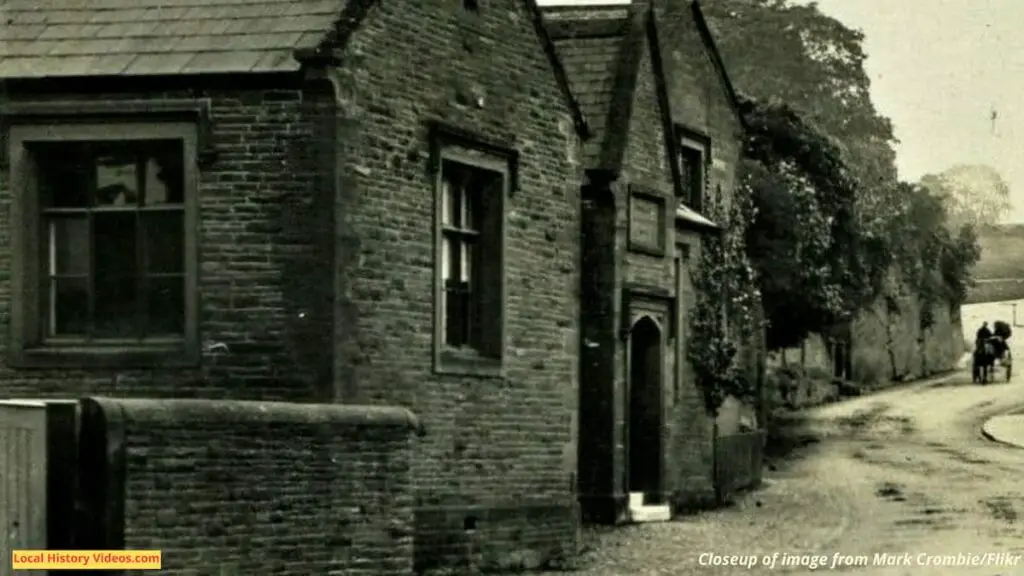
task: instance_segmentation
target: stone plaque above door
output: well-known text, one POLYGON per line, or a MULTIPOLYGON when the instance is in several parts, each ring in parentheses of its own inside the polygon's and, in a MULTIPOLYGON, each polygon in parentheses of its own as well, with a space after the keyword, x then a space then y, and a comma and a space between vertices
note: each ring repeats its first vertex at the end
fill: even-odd
POLYGON ((628 209, 628 247, 630 251, 643 253, 653 256, 663 257, 666 253, 667 219, 667 200, 665 196, 657 192, 631 188, 629 196, 628 209))

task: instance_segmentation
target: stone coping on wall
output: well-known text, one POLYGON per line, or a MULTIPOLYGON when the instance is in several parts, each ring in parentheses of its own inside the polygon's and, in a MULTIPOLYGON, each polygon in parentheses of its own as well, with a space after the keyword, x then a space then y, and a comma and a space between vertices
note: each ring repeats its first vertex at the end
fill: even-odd
MULTIPOLYGON (((170 529, 211 530, 205 516, 219 511, 235 519, 251 512, 252 505, 265 507, 274 500, 273 490, 280 491, 279 521, 265 521, 274 525, 289 519, 298 526, 319 522, 313 529, 346 536, 344 524, 350 512, 364 519, 352 529, 362 535, 343 546, 346 559, 306 559, 317 566, 340 562, 347 567, 364 562, 381 562, 380 574, 409 573, 414 557, 412 539, 401 535, 413 525, 410 436, 423 433, 422 423, 410 410, 400 407, 228 400, 87 397, 80 400, 77 483, 74 540, 78 549, 121 549, 130 543, 143 542, 156 548, 178 550, 177 563, 204 546, 170 529), (317 505, 317 518, 302 516, 300 508, 313 497, 318 486, 331 496, 317 505), (200 513, 174 500, 177 484, 181 484, 204 510, 200 513), (268 480, 267 485, 249 492, 246 479, 252 465, 252 481, 268 480), (298 462, 307 453, 329 456, 298 462), (216 494, 223 489, 233 495, 224 499, 216 494), (350 488, 370 482, 356 493, 350 488), (300 432, 301 441, 287 432, 300 432), (226 479, 234 488, 223 488, 226 479), (227 433, 225 441, 213 440, 227 433), (226 472, 217 466, 234 467, 226 472)), ((276 550, 267 562, 285 562, 291 536, 264 528, 264 548, 276 550)), ((241 562, 247 551, 229 539, 210 544, 211 553, 225 562, 241 562)))
POLYGON ((426 432, 419 419, 409 409, 393 406, 345 405, 339 404, 303 404, 279 402, 189 399, 133 399, 102 397, 89 397, 82 399, 83 404, 91 404, 109 416, 129 414, 132 419, 150 422, 184 423, 223 422, 244 424, 273 423, 327 423, 357 427, 390 427, 403 428, 422 436, 426 432))

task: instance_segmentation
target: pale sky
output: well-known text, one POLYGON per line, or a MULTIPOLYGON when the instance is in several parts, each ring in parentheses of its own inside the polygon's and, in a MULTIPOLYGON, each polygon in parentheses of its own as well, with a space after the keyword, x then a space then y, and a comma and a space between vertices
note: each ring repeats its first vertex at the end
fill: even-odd
MULTIPOLYGON (((872 82, 872 96, 877 109, 892 120, 898 140, 897 162, 901 178, 914 181, 927 172, 938 172, 957 163, 987 164, 998 170, 1010 186, 1014 209, 1005 221, 1024 223, 1024 110, 1024 0, 818 0, 822 11, 865 34, 866 69, 872 82), (990 112, 997 112, 994 128, 990 112)), ((620 0, 537 0, 541 5, 588 4, 625 4, 620 0)))

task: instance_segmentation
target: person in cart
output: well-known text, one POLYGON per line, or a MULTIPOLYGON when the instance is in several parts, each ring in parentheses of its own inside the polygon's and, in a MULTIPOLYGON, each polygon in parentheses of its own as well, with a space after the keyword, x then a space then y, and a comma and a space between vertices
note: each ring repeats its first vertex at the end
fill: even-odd
POLYGON ((976 348, 993 336, 992 330, 988 327, 988 323, 986 320, 978 330, 976 334, 975 346, 976 348))

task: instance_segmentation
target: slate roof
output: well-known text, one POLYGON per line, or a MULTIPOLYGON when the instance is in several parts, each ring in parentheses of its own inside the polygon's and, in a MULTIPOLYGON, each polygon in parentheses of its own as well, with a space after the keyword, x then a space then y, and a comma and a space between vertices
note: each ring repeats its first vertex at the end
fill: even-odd
MULTIPOLYGON (((584 146, 584 162, 587 167, 617 171, 624 157, 635 90, 642 58, 649 35, 657 38, 656 24, 650 19, 649 8, 645 2, 634 2, 625 6, 561 6, 544 8, 545 23, 569 80, 570 88, 594 137, 584 146)), ((738 99, 698 0, 688 0, 697 28, 739 121, 743 123, 738 99)), ((652 64, 660 68, 660 57, 652 53, 652 64)), ((662 86, 660 97, 666 97, 662 86)))
POLYGON ((691 6, 702 40, 709 51, 714 65, 736 115, 741 124, 745 125, 745 121, 741 112, 740 99, 729 74, 715 39, 715 33, 705 15, 699 0, 692 0, 691 6))
MULTIPOLYGON (((584 144, 584 164, 588 167, 597 167, 602 163, 603 149, 609 136, 609 117, 623 88, 618 81, 622 48, 629 29, 630 10, 621 6, 599 7, 593 6, 558 6, 543 8, 545 22, 568 78, 571 90, 579 105, 593 137, 584 144)), ((627 92, 631 99, 632 89, 627 92)))
MULTIPOLYGON (((544 8, 545 24, 567 75, 571 90, 594 137, 584 145, 584 164, 586 168, 619 172, 625 154, 642 56, 649 42, 658 43, 656 26, 645 3, 635 2, 627 6, 561 6, 544 8)), ((701 229, 719 229, 718 225, 688 207, 680 205, 675 212, 676 221, 684 221, 701 229)), ((730 96, 733 94, 698 5, 694 0, 691 4, 705 42, 709 45, 730 96)), ((659 107, 667 107, 665 87, 658 79, 663 73, 660 53, 651 53, 659 96, 659 107)))
POLYGON ((301 67, 293 55, 296 49, 314 49, 334 29, 346 6, 346 0, 0 0, 0 79, 103 75, 143 75, 293 71, 301 67))
POLYGON ((616 38, 599 38, 568 41, 556 41, 555 43, 567 72, 571 88, 594 137, 583 146, 588 165, 596 163, 600 155, 606 132, 607 119, 613 97, 614 85, 614 67, 621 40, 616 38))

